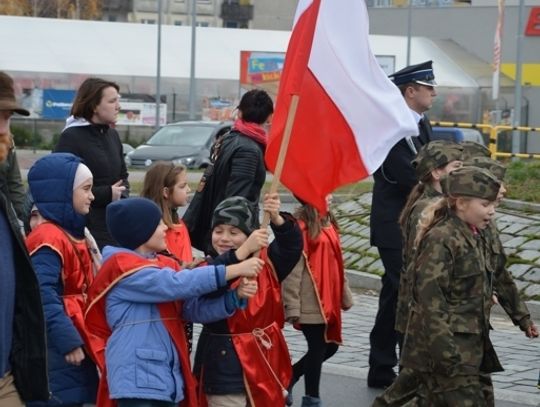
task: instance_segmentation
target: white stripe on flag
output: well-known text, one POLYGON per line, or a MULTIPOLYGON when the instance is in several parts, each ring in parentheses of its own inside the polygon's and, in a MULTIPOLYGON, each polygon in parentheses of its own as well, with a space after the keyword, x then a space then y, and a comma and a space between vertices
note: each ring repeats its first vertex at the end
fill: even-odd
POLYGON ((344 116, 354 134, 361 158, 367 170, 372 173, 381 165, 392 146, 404 137, 418 134, 417 125, 398 88, 388 79, 372 53, 369 43, 369 23, 367 11, 364 1, 322 0, 320 8, 308 67, 344 116))

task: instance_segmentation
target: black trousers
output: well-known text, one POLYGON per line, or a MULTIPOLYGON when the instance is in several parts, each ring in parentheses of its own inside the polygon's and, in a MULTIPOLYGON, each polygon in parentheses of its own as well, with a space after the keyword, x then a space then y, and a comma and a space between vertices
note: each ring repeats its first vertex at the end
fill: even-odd
POLYGON ((394 328, 395 324, 396 312, 400 275, 402 267, 402 250, 398 249, 377 248, 384 267, 385 271, 382 277, 382 288, 380 292, 378 310, 373 328, 370 334, 370 344, 369 367, 368 381, 388 382, 392 381, 395 376, 393 369, 397 364, 398 360, 396 352, 396 346, 400 341, 397 333, 394 328))
POLYGON ((325 324, 302 324, 300 327, 306 339, 308 347, 307 353, 297 362, 293 366, 293 375, 292 382, 296 383, 303 374, 305 381, 305 395, 313 397, 319 398, 319 389, 322 366, 323 362, 333 356, 338 351, 338 345, 334 343, 327 343, 325 340, 325 324))

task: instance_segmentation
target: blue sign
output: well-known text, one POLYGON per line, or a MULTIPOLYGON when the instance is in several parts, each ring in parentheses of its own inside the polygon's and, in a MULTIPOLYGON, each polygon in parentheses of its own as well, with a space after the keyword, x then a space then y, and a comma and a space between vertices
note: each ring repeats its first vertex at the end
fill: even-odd
POLYGON ((283 69, 285 54, 265 53, 253 52, 249 58, 248 71, 251 74, 270 72, 280 71, 283 69))
POLYGON ((43 101, 42 118, 51 119, 63 120, 69 117, 72 104, 75 97, 75 90, 66 90, 44 89, 43 94, 43 101))

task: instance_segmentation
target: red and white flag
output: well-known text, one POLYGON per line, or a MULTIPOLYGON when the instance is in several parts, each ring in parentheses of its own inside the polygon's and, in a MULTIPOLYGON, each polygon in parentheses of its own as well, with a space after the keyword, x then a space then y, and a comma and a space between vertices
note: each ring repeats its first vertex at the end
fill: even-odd
POLYGON ((504 20, 504 12, 505 0, 498 0, 498 18, 494 38, 493 70, 492 89, 492 99, 497 100, 499 95, 500 81, 500 65, 501 61, 502 41, 502 36, 504 20))
POLYGON ((300 0, 298 6, 287 52, 265 157, 268 168, 274 172, 292 96, 299 95, 299 101, 280 181, 298 197, 314 206, 323 214, 327 211, 325 197, 338 187, 363 179, 379 168, 391 148, 402 138, 418 134, 417 124, 398 89, 386 76, 371 51, 369 43, 369 22, 365 1, 327 0, 300 0))

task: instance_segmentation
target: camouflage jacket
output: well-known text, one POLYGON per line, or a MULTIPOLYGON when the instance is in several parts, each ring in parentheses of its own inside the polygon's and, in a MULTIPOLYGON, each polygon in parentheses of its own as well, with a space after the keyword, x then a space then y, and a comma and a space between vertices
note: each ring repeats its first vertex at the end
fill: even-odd
POLYGON ((24 215, 24 204, 26 195, 24 185, 22 179, 14 144, 12 144, 7 157, 5 161, 0 162, 0 189, 10 200, 19 219, 23 219, 24 215))
POLYGON ((426 184, 424 192, 415 203, 412 208, 406 224, 405 230, 402 230, 403 238, 403 268, 400 277, 399 290, 396 311, 395 328, 398 332, 405 333, 407 322, 409 304, 411 296, 410 278, 407 273, 408 265, 413 256, 414 250, 414 241, 416 236, 417 226, 422 212, 433 199, 442 196, 438 191, 433 188, 430 184, 426 184))
POLYGON ((402 366, 425 372, 441 374, 445 376, 468 375, 501 371, 502 369, 489 338, 489 315, 485 312, 491 305, 491 274, 487 266, 480 234, 475 236, 467 224, 451 213, 431 229, 424 238, 413 261, 409 266, 412 280, 412 299, 401 359, 402 366))
POLYGON ((519 326, 521 330, 525 331, 532 323, 529 311, 525 303, 520 297, 519 292, 510 273, 506 268, 506 257, 502 243, 500 240, 498 231, 495 222, 491 222, 489 226, 482 233, 482 241, 489 270, 493 273, 493 281, 492 283, 493 291, 496 295, 500 304, 509 316, 515 325, 519 326))

